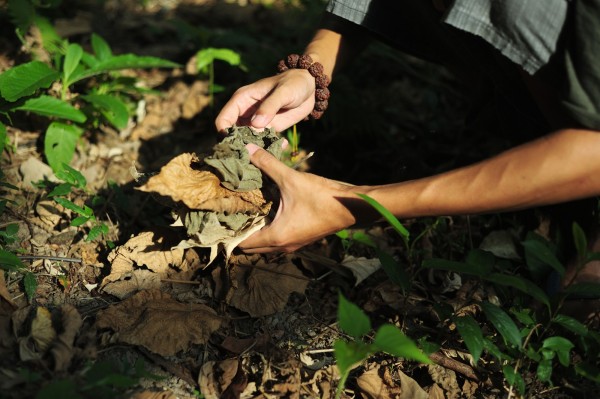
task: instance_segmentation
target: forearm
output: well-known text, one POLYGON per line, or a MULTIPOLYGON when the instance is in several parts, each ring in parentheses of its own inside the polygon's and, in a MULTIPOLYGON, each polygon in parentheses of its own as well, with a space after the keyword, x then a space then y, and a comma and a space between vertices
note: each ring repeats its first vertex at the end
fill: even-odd
POLYGON ((427 178, 389 185, 361 188, 360 190, 376 199, 397 216, 406 217, 471 214, 513 210, 568 201, 600 194, 600 133, 587 130, 564 130, 515 148, 476 164, 427 178))
POLYGON ((364 30, 360 26, 333 15, 326 13, 321 23, 320 27, 316 32, 311 41, 305 48, 304 54, 310 55, 313 60, 319 62, 324 66, 325 72, 331 78, 337 70, 350 60, 364 48, 370 39, 364 30))

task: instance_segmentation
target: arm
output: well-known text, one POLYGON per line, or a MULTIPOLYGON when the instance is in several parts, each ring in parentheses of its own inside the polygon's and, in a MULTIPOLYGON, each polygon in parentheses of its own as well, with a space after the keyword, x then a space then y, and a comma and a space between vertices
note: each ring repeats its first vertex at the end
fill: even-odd
POLYGON ((560 131, 505 152, 476 164, 427 178, 380 186, 349 186, 289 169, 262 150, 256 150, 251 160, 278 184, 282 193, 282 201, 277 215, 272 223, 243 242, 240 246, 247 252, 291 251, 357 222, 376 218, 375 214, 364 202, 357 199, 354 193, 364 193, 374 198, 397 216, 402 218, 424 216, 470 214, 512 210, 600 195, 600 131, 567 129, 560 131))
MULTIPOLYGON (((221 131, 235 124, 240 125, 249 125, 259 129, 268 126, 272 127, 277 131, 282 131, 300 121, 312 111, 314 105, 315 83, 314 79, 307 70, 293 69, 280 74, 263 79, 238 89, 222 109, 217 117, 215 122, 217 130, 221 131)), ((358 26, 327 13, 321 26, 305 49, 304 54, 310 55, 313 60, 322 64, 327 75, 331 77, 344 61, 366 45, 366 38, 358 26)))

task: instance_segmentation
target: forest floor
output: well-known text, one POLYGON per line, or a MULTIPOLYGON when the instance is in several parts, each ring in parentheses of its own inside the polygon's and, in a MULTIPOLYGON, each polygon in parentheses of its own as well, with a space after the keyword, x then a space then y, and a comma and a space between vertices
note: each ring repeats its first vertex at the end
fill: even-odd
MULTIPOLYGON (((227 261, 221 254, 208 266, 208 248, 175 249, 182 232, 172 226, 171 210, 140 189, 132 169, 144 173, 155 172, 180 153, 210 154, 218 138, 213 118, 235 88, 269 74, 283 54, 299 51, 318 19, 317 4, 308 10, 292 2, 265 3, 206 0, 119 1, 79 2, 77 7, 67 8, 55 23, 63 35, 86 46, 93 31, 106 39, 115 52, 157 56, 180 63, 183 68, 134 71, 129 72, 156 93, 145 94, 127 128, 119 132, 106 125, 86 134, 71 165, 87 178, 87 190, 73 193, 70 199, 79 204, 94 202, 94 214, 109 227, 107 235, 88 242, 85 238, 90 227, 71 227, 72 213, 46 196, 52 183, 34 184, 54 177, 43 156, 41 137, 48 121, 33 117, 14 120, 7 133, 12 147, 1 160, 7 182, 19 188, 3 194, 13 201, 1 216, 0 226, 18 223, 17 252, 38 283, 33 294, 28 297, 22 273, 10 272, 0 280, 0 397, 56 397, 215 398, 333 397, 339 378, 332 349, 336 340, 349 338, 337 325, 338 296, 340 292, 370 315, 374 328, 386 323, 396 325, 421 346, 431 348, 432 364, 424 365, 381 353, 372 356, 352 372, 343 396, 361 398, 507 398, 509 390, 499 364, 490 356, 475 364, 450 319, 442 317, 441 304, 460 314, 479 314, 475 302, 500 299, 492 286, 448 272, 421 269, 418 262, 435 254, 459 261, 469 248, 477 247, 490 231, 513 228, 511 216, 463 217, 403 221, 413 235, 423 234, 409 254, 396 232, 383 221, 354 231, 366 233, 397 259, 411 276, 412 286, 408 293, 387 278, 373 249, 333 235, 290 255, 248 256, 236 251, 227 261), (215 81, 226 89, 211 99, 206 78, 190 68, 195 52, 204 47, 228 47, 242 52, 247 71, 224 64, 216 65, 215 81)), ((436 172, 493 150, 471 141, 468 151, 458 152, 450 143, 461 140, 462 118, 467 111, 458 85, 445 70, 376 47, 370 55, 399 67, 364 64, 335 81, 330 114, 318 123, 299 124, 302 152, 316 151, 303 169, 339 180, 371 184, 396 181, 436 172), (390 83, 374 83, 374 71, 390 83), (396 104, 403 112, 390 110, 390 104, 396 104)), ((23 58, 19 41, 3 28, 0 72, 23 58)), ((537 397, 552 398, 571 397, 573 387, 537 391, 537 397)))

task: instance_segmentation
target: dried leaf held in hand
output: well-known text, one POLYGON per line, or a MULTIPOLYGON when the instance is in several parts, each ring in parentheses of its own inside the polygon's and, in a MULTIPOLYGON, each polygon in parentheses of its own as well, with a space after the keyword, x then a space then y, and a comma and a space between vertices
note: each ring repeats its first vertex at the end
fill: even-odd
POLYGON ((154 192, 166 197, 170 197, 173 201, 182 203, 187 207, 191 209, 230 213, 268 213, 267 202, 259 189, 245 192, 238 192, 230 190, 222 186, 219 177, 202 166, 200 159, 195 154, 185 153, 176 157, 161 169, 160 173, 150 178, 147 183, 138 188, 143 192, 154 192))

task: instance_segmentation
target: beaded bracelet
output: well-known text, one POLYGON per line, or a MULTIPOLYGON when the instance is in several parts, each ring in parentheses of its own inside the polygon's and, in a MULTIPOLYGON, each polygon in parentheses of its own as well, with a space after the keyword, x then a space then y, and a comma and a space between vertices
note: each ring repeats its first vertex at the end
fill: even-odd
POLYGON ((306 69, 315 79, 315 83, 316 87, 315 92, 315 102, 314 107, 309 116, 314 119, 320 119, 328 106, 328 100, 330 96, 330 90, 327 88, 330 83, 330 79, 324 72, 324 68, 322 64, 318 62, 313 62, 312 58, 308 55, 289 54, 285 60, 280 60, 277 66, 278 73, 281 73, 289 69, 306 69))

